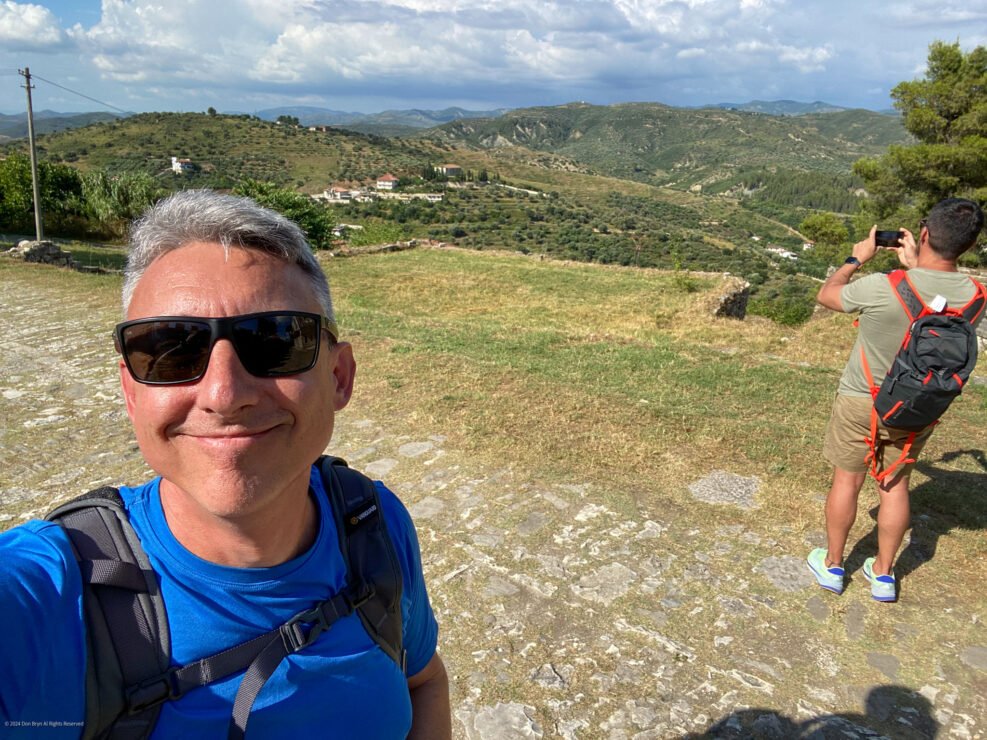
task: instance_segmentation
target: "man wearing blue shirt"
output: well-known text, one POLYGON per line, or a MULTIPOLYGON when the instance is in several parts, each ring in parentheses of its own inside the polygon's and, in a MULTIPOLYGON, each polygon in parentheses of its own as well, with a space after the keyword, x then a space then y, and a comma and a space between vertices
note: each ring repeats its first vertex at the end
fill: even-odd
MULTIPOLYGON (((134 227, 123 292, 126 322, 117 329, 120 374, 127 410, 144 458, 159 477, 143 485, 120 490, 130 520, 158 578, 169 617, 172 665, 183 665, 261 635, 344 588, 347 572, 322 478, 313 464, 330 442, 335 414, 349 402, 356 368, 350 344, 338 341, 327 280, 298 227, 247 199, 189 190, 160 202, 134 227)), ((448 679, 437 649, 437 626, 427 596, 414 527, 404 507, 381 483, 376 484, 381 510, 400 565, 406 672, 369 637, 356 613, 338 620, 309 646, 282 659, 257 696, 250 713, 249 736, 277 738, 311 735, 348 738, 451 737, 448 679)), ((33 734, 46 730, 78 737, 85 717, 86 631, 80 571, 63 528, 50 522, 30 522, 0 536, 0 635, 0 735, 33 734)), ((226 733, 242 671, 164 703, 153 736, 221 737, 226 733)))

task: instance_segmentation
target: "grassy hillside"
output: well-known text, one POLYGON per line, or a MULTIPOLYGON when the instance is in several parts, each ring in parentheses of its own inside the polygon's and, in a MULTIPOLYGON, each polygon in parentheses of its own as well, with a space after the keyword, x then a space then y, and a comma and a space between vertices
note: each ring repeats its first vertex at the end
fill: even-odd
MULTIPOLYGON (((43 134, 87 126, 96 122, 117 120, 119 116, 108 113, 61 114, 50 111, 41 111, 34 114, 35 134, 43 134)), ((0 114, 0 141, 28 136, 27 114, 23 113, 14 115, 0 114)))
MULTIPOLYGON (((859 154, 875 152, 901 134, 898 120, 857 110, 787 119, 712 109, 695 111, 641 104, 606 107, 575 105, 516 111, 494 120, 463 120, 414 138, 387 138, 338 129, 321 132, 271 123, 251 116, 150 113, 39 137, 39 152, 44 160, 69 163, 80 170, 141 171, 155 176, 164 188, 210 187, 229 188, 245 178, 265 180, 308 193, 318 193, 337 181, 371 183, 385 171, 413 181, 428 165, 455 161, 472 175, 488 173, 490 184, 423 183, 405 190, 440 190, 441 203, 386 201, 335 207, 337 221, 382 229, 387 238, 429 238, 477 249, 507 249, 586 261, 674 269, 729 272, 747 277, 760 293, 751 310, 788 322, 807 318, 816 284, 803 275, 819 278, 826 268, 801 251, 802 237, 794 230, 811 207, 845 213, 854 211, 857 197, 848 164, 859 154), (172 155, 191 159, 197 170, 177 176, 169 170, 172 155), (795 262, 768 252, 768 248, 787 248, 800 256, 795 262)), ((25 149, 23 141, 7 145, 7 151, 25 149)))
MULTIPOLYGON (((336 179, 371 179, 385 172, 419 172, 427 161, 440 158, 433 144, 388 139, 340 130, 321 133, 279 125, 247 116, 163 113, 147 113, 39 138, 39 154, 48 160, 71 163, 80 169, 106 168, 112 171, 141 171, 164 178, 164 182, 174 184, 170 170, 172 156, 191 159, 200 170, 183 179, 180 186, 230 187, 243 177, 271 181, 309 192, 320 192, 336 179)), ((26 142, 16 142, 7 148, 25 149, 26 142)))
POLYGON ((718 109, 687 110, 650 103, 599 106, 577 103, 557 107, 516 110, 495 119, 454 121, 435 130, 436 138, 490 148, 520 145, 532 149, 558 153, 589 166, 601 173, 680 188, 702 185, 710 186, 730 177, 735 169, 756 167, 848 173, 851 162, 862 156, 881 154, 889 143, 904 142, 908 137, 899 119, 861 110, 845 111, 792 118, 718 109))

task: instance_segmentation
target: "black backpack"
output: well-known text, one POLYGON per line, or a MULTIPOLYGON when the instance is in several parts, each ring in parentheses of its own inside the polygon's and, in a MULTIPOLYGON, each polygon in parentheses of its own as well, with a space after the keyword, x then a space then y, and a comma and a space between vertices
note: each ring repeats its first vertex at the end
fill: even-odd
POLYGON ((895 293, 911 322, 902 343, 882 384, 877 387, 862 351, 864 369, 870 383, 874 406, 872 414, 871 435, 867 439, 870 450, 867 460, 876 479, 883 480, 901 465, 915 461, 908 456, 916 433, 937 422, 966 384, 977 362, 978 345, 974 325, 987 303, 987 290, 974 279, 975 295, 966 305, 958 309, 945 307, 937 311, 925 304, 903 270, 895 270, 888 275, 895 293), (877 472, 876 445, 878 418, 887 427, 911 431, 899 460, 881 472, 877 472))
POLYGON ((166 610, 157 580, 115 488, 99 488, 55 509, 46 518, 62 525, 71 540, 83 579, 87 637, 86 716, 83 738, 146 738, 152 733, 163 701, 178 699, 189 691, 247 669, 236 694, 228 737, 242 739, 255 697, 285 656, 305 648, 338 619, 356 612, 369 635, 405 672, 406 656, 402 643, 402 576, 395 550, 382 515, 377 491, 369 478, 347 467, 342 459, 324 456, 317 462, 330 501, 348 574, 345 591, 294 616, 291 620, 251 640, 184 666, 171 666, 171 649, 166 610))

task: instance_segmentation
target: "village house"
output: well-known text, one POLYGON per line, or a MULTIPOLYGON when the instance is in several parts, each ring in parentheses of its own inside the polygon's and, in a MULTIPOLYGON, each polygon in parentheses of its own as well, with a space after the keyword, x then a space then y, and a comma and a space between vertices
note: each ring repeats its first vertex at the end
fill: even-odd
POLYGON ((377 178, 376 183, 377 190, 393 190, 396 186, 398 182, 398 178, 389 173, 387 173, 377 178))
POLYGON ((463 175, 463 170, 458 164, 441 164, 435 168, 438 172, 447 177, 457 177, 463 175))
POLYGON ((171 156, 171 169, 176 174, 181 174, 193 171, 195 166, 190 159, 171 156))
POLYGON ((789 260, 797 260, 798 256, 794 253, 781 247, 774 246, 770 246, 765 249, 768 252, 789 260))
POLYGON ((331 186, 325 193, 326 199, 332 201, 348 201, 353 199, 354 195, 354 191, 350 188, 339 186, 331 186))

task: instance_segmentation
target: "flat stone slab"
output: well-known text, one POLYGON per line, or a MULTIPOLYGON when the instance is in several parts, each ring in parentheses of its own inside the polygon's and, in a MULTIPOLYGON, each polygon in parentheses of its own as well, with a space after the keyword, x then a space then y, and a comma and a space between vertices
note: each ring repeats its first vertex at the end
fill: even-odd
POLYGON ((720 470, 716 470, 705 477, 689 485, 688 489, 694 498, 705 503, 734 505, 746 509, 752 509, 757 507, 754 497, 760 487, 760 480, 756 477, 744 477, 720 470))
POLYGON ((446 507, 445 502, 438 498, 429 496, 408 507, 410 513, 414 519, 431 519, 442 512, 446 507))
POLYGON ((434 449, 436 444, 427 440, 426 442, 414 442, 401 445, 398 449, 398 454, 403 456, 412 458, 420 456, 434 449))
POLYGON ((875 652, 867 653, 867 660, 868 664, 879 671, 892 681, 897 679, 900 666, 900 661, 894 656, 887 654, 875 652))
POLYGON ((619 562, 599 568, 595 573, 582 577, 577 584, 572 584, 571 589, 579 597, 606 605, 610 604, 618 598, 624 595, 630 590, 632 582, 637 579, 637 573, 619 562))
POLYGON ((810 598, 806 604, 807 609, 813 618, 820 621, 825 621, 832 612, 821 596, 817 595, 810 598))
POLYGON ((987 672, 987 647, 981 646, 973 646, 965 649, 960 653, 960 658, 963 663, 971 667, 981 671, 987 672))
POLYGON ((770 556, 765 558, 755 567, 755 571, 761 573, 777 588, 783 591, 790 592, 798 591, 808 587, 816 586, 816 580, 808 570, 803 559, 792 556, 770 556))
POLYGON ((372 478, 382 479, 388 475, 398 464, 397 460, 390 458, 383 458, 371 462, 362 467, 365 474, 372 478))
POLYGON ((543 732, 534 718, 536 712, 533 707, 516 703, 499 703, 492 707, 485 707, 474 715, 471 722, 464 721, 468 740, 516 740, 524 738, 543 738, 543 732))

